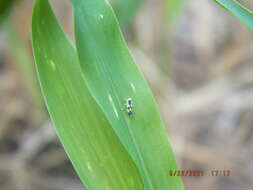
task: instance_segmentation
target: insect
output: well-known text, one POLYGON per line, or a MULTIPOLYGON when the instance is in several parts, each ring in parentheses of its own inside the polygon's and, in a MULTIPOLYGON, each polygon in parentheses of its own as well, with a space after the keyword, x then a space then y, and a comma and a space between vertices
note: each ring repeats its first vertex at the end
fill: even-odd
POLYGON ((127 114, 130 116, 133 114, 133 102, 131 98, 129 98, 126 100, 126 104, 125 105, 127 114))

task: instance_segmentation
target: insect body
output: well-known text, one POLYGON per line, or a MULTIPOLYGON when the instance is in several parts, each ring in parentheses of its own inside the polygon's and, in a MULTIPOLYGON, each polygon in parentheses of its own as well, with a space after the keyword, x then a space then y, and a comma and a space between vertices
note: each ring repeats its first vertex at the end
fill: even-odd
POLYGON ((131 98, 128 98, 126 101, 125 107, 126 105, 126 111, 129 116, 131 116, 133 113, 133 102, 131 98))

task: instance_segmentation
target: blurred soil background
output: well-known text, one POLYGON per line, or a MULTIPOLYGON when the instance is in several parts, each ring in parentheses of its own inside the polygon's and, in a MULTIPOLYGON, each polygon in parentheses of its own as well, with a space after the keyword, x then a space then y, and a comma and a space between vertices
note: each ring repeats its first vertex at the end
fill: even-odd
MULTIPOLYGON (((149 83, 154 93, 167 128, 169 139, 177 158, 180 168, 186 170, 202 170, 207 173, 214 169, 223 170, 231 170, 231 175, 227 177, 213 177, 206 175, 202 177, 184 177, 183 179, 187 190, 203 189, 208 190, 252 190, 253 184, 253 52, 253 33, 246 28, 236 19, 211 0, 196 0, 186 1, 185 5, 177 19, 171 24, 169 20, 165 18, 164 0, 146 0, 141 6, 132 24, 124 30, 127 42, 139 66, 149 83)), ((34 76, 30 29, 33 0, 13 1, 14 5, 9 9, 9 17, 5 18, 1 14, 0 37, 0 190, 83 190, 82 186, 59 142, 53 129, 45 108, 41 102, 37 82, 34 76)), ((59 18, 70 38, 73 39, 71 8, 66 0, 60 1, 54 0, 53 4, 59 18)), ((253 3, 245 0, 247 6, 253 10, 253 3)))

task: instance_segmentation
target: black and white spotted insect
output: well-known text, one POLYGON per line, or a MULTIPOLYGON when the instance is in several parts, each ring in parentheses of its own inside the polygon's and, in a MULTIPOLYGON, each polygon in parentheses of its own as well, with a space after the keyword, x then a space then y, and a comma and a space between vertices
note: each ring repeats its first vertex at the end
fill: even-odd
POLYGON ((131 98, 128 98, 126 101, 125 108, 126 106, 126 111, 129 116, 133 115, 133 102, 131 98))

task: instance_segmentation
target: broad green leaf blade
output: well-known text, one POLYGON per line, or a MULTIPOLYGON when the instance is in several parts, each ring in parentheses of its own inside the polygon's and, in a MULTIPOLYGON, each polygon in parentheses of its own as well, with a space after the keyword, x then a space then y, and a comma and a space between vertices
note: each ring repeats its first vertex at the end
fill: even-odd
POLYGON ((32 30, 33 38, 33 45, 38 73, 43 93, 49 112, 62 143, 81 179, 86 186, 88 190, 143 190, 143 185, 136 166, 124 147, 119 140, 105 116, 89 92, 84 82, 76 53, 59 26, 47 0, 37 0, 34 9, 32 30))
POLYGON ((112 3, 112 5, 114 9, 116 15, 120 24, 123 28, 130 24, 136 14, 139 9, 140 5, 142 4, 144 0, 113 0, 112 3))
POLYGON ((145 186, 145 190, 180 190, 184 189, 180 177, 168 177, 169 170, 177 169, 176 162, 166 136, 165 130, 152 95, 150 90, 135 64, 123 39, 119 26, 112 9, 106 0, 73 0, 75 20, 75 29, 77 49, 80 62, 88 87, 110 121, 116 133, 135 161, 140 171, 145 186), (133 115, 129 117, 124 106, 127 98, 133 99, 133 115))
POLYGON ((253 13, 249 10, 236 1, 234 0, 214 0, 218 3, 223 7, 229 11, 243 23, 250 29, 253 30, 253 13))

